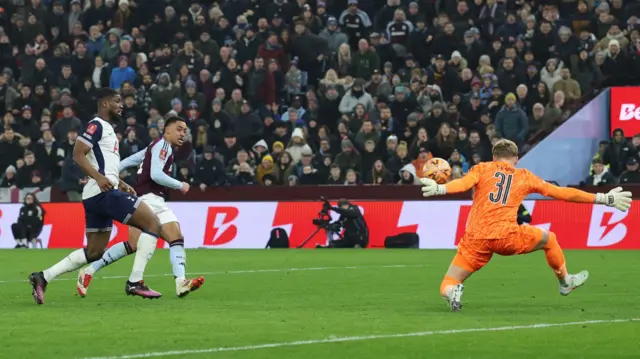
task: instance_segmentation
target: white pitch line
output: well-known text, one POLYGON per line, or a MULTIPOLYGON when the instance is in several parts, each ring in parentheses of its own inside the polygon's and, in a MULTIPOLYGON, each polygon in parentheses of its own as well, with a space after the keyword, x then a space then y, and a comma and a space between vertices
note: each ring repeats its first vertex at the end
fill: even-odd
MULTIPOLYGON (((215 271, 213 272, 199 272, 187 273, 191 275, 213 275, 236 274, 274 273, 283 272, 310 271, 321 271, 347 269, 364 269, 387 268, 411 268, 426 267, 431 266, 426 264, 418 264, 412 265, 396 264, 394 265, 364 266, 347 266, 325 267, 288 268, 268 269, 242 270, 215 271)), ((28 282, 28 280, 0 280, 0 284, 19 283, 28 282)), ((129 276, 104 276, 95 278, 99 279, 122 279, 129 278, 129 276)), ((172 272, 163 274, 153 274, 145 275, 145 277, 158 277, 173 276, 172 272)), ((78 280, 75 278, 59 278, 54 281, 73 281, 78 280)))
POLYGON ((189 350, 181 350, 110 356, 104 357, 88 357, 83 359, 126 359, 149 358, 171 356, 225 352, 247 351, 263 349, 287 347, 321 344, 372 340, 397 338, 418 337, 437 335, 445 335, 484 332, 512 331, 521 330, 573 326, 593 324, 607 324, 618 323, 639 322, 640 318, 630 318, 626 319, 600 320, 575 321, 575 322, 551 323, 543 323, 526 325, 483 328, 477 328, 438 330, 396 334, 388 334, 344 337, 333 337, 322 339, 298 341, 231 347, 224 347, 189 350))

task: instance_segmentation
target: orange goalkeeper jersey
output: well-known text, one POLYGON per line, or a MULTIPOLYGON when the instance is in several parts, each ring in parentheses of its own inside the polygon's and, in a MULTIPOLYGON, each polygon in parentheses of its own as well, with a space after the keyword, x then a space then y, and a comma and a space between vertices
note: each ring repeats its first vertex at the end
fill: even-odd
POLYGON ((519 206, 528 194, 535 193, 561 200, 584 203, 595 203, 595 195, 572 188, 560 187, 547 183, 527 170, 513 167, 510 163, 498 161, 481 163, 475 166, 462 178, 450 182, 445 185, 448 193, 459 193, 474 188, 473 201, 465 232, 465 238, 472 239, 502 239, 517 230, 517 213, 519 206))

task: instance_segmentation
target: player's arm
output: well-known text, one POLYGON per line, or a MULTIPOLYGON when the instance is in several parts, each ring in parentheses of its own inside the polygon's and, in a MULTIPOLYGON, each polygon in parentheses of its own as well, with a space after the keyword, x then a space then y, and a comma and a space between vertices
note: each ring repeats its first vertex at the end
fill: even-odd
POLYGON ((97 121, 91 121, 82 135, 78 136, 73 149, 73 159, 84 173, 98 182, 98 179, 104 178, 104 175, 99 172, 98 169, 94 168, 87 158, 87 154, 96 146, 97 146, 102 136, 102 125, 97 121))
POLYGON ((436 195, 443 195, 449 193, 460 193, 468 191, 478 183, 480 176, 480 172, 476 165, 463 177, 452 181, 444 185, 437 184, 434 180, 427 178, 423 178, 420 180, 423 185, 422 190, 424 198, 436 195))
POLYGON ((560 200, 578 203, 593 203, 605 205, 610 207, 614 207, 622 211, 625 211, 630 208, 632 201, 632 193, 628 191, 625 191, 620 187, 615 188, 607 193, 599 193, 593 194, 574 188, 556 186, 547 182, 538 179, 537 192, 545 196, 560 200))
POLYGON ((142 162, 143 162, 147 148, 144 149, 126 158, 120 162, 120 171, 122 171, 128 168, 133 167, 139 167, 142 162))
POLYGON ((182 183, 164 173, 163 169, 166 163, 166 159, 171 155, 171 147, 167 145, 162 147, 162 143, 158 143, 152 147, 151 154, 150 176, 153 181, 160 185, 170 188, 178 190, 182 188, 182 183))

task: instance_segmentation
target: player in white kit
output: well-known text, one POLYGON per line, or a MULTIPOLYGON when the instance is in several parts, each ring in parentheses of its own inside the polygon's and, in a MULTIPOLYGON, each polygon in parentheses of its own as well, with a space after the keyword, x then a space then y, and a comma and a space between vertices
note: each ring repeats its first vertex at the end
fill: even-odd
MULTIPOLYGON (((120 165, 119 142, 111 122, 117 120, 122 110, 120 95, 114 90, 109 88, 103 88, 98 91, 98 116, 89 122, 84 133, 78 137, 73 150, 73 159, 90 178, 83 190, 83 205, 85 212, 87 244, 86 248, 74 251, 59 262, 44 271, 32 273, 29 278, 34 299, 37 304, 44 304, 44 296, 48 283, 61 274, 77 270, 84 265, 101 258, 110 238, 113 220, 138 228, 142 231, 140 240, 156 241, 161 231, 159 220, 151 208, 137 197, 134 190, 119 179, 120 165)), ((140 280, 131 284, 131 291, 138 293, 145 293, 151 290, 140 280)))
MULTIPOLYGON (((153 141, 147 148, 127 158, 120 163, 120 170, 132 167, 139 167, 137 183, 135 188, 141 200, 148 204, 157 215, 162 227, 163 239, 169 243, 170 248, 169 252, 176 284, 176 293, 178 297, 183 297, 201 287, 204 282, 203 276, 193 279, 185 279, 186 254, 184 248, 184 241, 177 218, 165 201, 169 189, 174 189, 186 193, 190 188, 189 184, 177 180, 170 177, 174 159, 172 146, 182 146, 187 126, 184 120, 178 117, 171 117, 166 120, 163 137, 153 141)), ((116 244, 107 250, 102 257, 85 268, 79 271, 77 286, 78 293, 82 297, 86 296, 89 285, 97 271, 125 256, 136 252, 136 259, 132 273, 134 280, 142 280, 143 273, 146 265, 155 251, 157 240, 149 241, 140 237, 140 230, 131 227, 129 241, 116 244)), ((148 298, 156 298, 162 295, 155 291, 150 297, 142 296, 148 298)), ((139 295, 136 292, 126 294, 139 295)))

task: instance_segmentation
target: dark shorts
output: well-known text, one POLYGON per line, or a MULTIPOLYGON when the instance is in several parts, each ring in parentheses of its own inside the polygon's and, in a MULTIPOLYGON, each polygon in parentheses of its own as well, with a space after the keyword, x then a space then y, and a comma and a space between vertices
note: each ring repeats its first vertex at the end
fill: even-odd
POLYGON ((114 220, 126 225, 129 220, 141 201, 137 196, 116 190, 111 191, 102 193, 93 197, 83 200, 83 204, 85 212, 86 228, 86 232, 101 232, 110 231, 114 220))

